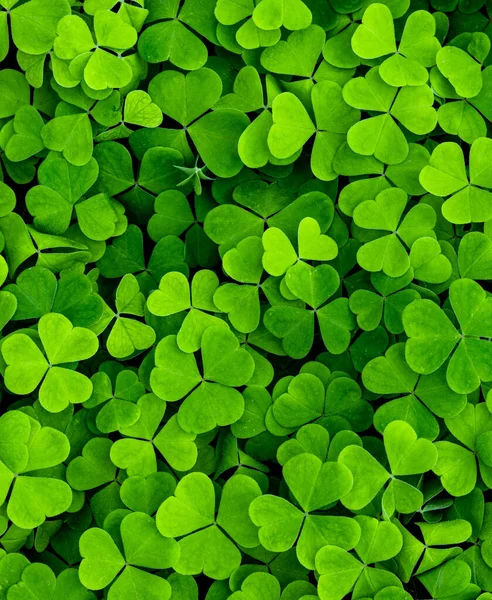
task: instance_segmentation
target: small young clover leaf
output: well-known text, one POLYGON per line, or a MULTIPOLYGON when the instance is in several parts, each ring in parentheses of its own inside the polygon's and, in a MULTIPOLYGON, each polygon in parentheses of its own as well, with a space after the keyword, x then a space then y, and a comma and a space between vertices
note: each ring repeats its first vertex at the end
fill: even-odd
POLYGON ((273 306, 267 310, 264 316, 265 327, 276 337, 282 340, 282 349, 293 358, 302 358, 307 355, 311 348, 314 340, 315 314, 318 321, 322 339, 327 349, 332 353, 339 354, 345 351, 350 344, 351 332, 355 327, 355 319, 350 310, 347 298, 338 298, 326 304, 327 300, 339 289, 340 282, 337 272, 329 265, 321 265, 314 268, 306 263, 300 261, 288 269, 285 279, 287 288, 293 295, 309 305, 309 309, 302 308, 289 304, 281 304, 273 306))
POLYGON ((152 370, 150 380, 152 390, 160 397, 167 401, 175 401, 186 397, 178 410, 178 423, 184 430, 195 434, 204 433, 211 430, 218 425, 224 426, 236 422, 244 413, 244 400, 240 392, 234 388, 244 385, 252 376, 255 366, 253 358, 245 349, 241 348, 235 335, 227 328, 211 326, 203 332, 201 348, 203 378, 198 369, 194 355, 185 353, 178 347, 176 338, 173 334, 161 340, 156 348, 155 361, 156 367, 152 370))
POLYGON ((156 519, 158 529, 165 538, 179 538, 180 557, 174 565, 175 572, 190 575, 196 575, 201 573, 213 579, 227 579, 240 564, 241 555, 234 542, 246 548, 253 548, 259 545, 257 529, 249 515, 248 510, 253 500, 262 494, 257 482, 245 475, 235 475, 228 479, 223 488, 217 515, 215 517, 215 489, 213 483, 205 474, 197 472, 186 475, 179 482, 173 496, 165 500, 157 512, 156 519))
POLYGON ((233 327, 242 333, 249 333, 257 330, 260 320, 260 300, 259 293, 261 276, 263 272, 262 260, 263 252, 262 241, 257 237, 249 237, 241 241, 237 246, 226 253, 223 258, 223 267, 226 272, 234 274, 233 278, 243 283, 243 285, 227 283, 219 287, 214 293, 213 302, 218 309, 226 313, 233 327))
POLYGON ((66 482, 62 480, 61 472, 52 469, 65 461, 70 451, 70 445, 66 435, 50 427, 42 427, 37 421, 18 411, 10 411, 0 417, 1 440, 0 445, 0 500, 2 504, 7 501, 7 516, 18 528, 31 529, 39 526, 48 518, 61 514, 69 508, 72 502, 72 491, 66 482))
MULTIPOLYGON (((133 424, 121 428, 124 438, 116 441, 111 448, 110 456, 113 463, 120 468, 126 469, 128 476, 145 476, 157 472, 157 460, 154 445, 160 449, 165 446, 161 443, 161 439, 166 439, 166 434, 161 432, 156 436, 157 431, 162 420, 166 409, 166 402, 151 393, 139 397, 136 403, 136 408, 140 415, 133 424)), ((176 416, 168 420, 163 429, 173 431, 178 439, 177 443, 181 439, 183 455, 182 461, 184 465, 187 459, 186 442, 195 452, 194 457, 196 461, 196 449, 193 442, 195 437, 189 434, 179 436, 179 427, 176 427, 176 416)), ((169 461, 173 468, 177 468, 173 460, 169 461)), ((193 459, 189 468, 194 464, 193 459)))
POLYGON ((312 421, 324 423, 334 416, 345 419, 347 427, 354 431, 363 431, 372 420, 373 411, 369 404, 362 399, 361 389, 356 382, 346 377, 338 377, 329 383, 326 390, 321 380, 312 373, 306 372, 295 376, 291 379, 285 392, 278 394, 274 393, 274 403, 272 407, 272 414, 276 421, 283 427, 290 429, 295 429, 312 421))
POLYGON ((117 52, 127 50, 135 45, 137 41, 137 33, 134 27, 128 23, 119 15, 108 10, 98 10, 94 16, 94 31, 97 42, 94 43, 92 35, 85 21, 77 15, 71 15, 63 18, 58 24, 57 32, 58 36, 54 42, 54 51, 57 57, 65 61, 69 61, 69 69, 72 76, 79 80, 84 79, 85 83, 93 90, 105 90, 109 88, 121 88, 127 85, 131 81, 133 74, 131 67, 117 52))
POLYGON ((376 394, 395 394, 401 397, 388 401, 377 410, 374 419, 374 425, 378 431, 383 432, 386 426, 393 420, 403 420, 410 424, 419 436, 433 440, 437 437, 439 430, 438 422, 431 413, 441 418, 449 418, 459 415, 466 405, 466 395, 458 394, 449 388, 446 379, 446 369, 444 365, 436 371, 428 375, 420 375, 411 370, 405 359, 405 343, 398 343, 389 347, 384 356, 372 359, 365 366, 362 372, 362 380, 365 387, 370 391, 376 394))
POLYGON ((298 250, 297 254, 287 235, 279 228, 271 227, 263 233, 262 240, 264 252, 262 258, 263 267, 270 275, 277 276, 283 275, 300 260, 309 261, 330 261, 338 255, 338 247, 334 240, 321 232, 319 224, 316 220, 310 217, 306 217, 299 223, 298 232, 298 250))
POLYGON ((483 137, 475 140, 471 146, 469 158, 469 175, 467 176, 463 152, 459 145, 454 142, 445 142, 437 146, 432 153, 428 167, 424 167, 420 175, 420 182, 427 191, 441 197, 448 197, 442 207, 442 214, 450 223, 461 224, 488 221, 492 216, 492 210, 490 204, 492 181, 489 169, 489 158, 492 154, 492 142, 487 138, 483 137))
POLYGON ((362 18, 362 22, 355 31, 351 41, 352 49, 356 55, 364 59, 372 59, 394 54, 380 65, 380 76, 388 84, 396 87, 424 85, 429 78, 427 68, 436 65, 436 54, 442 48, 436 36, 436 22, 432 14, 424 10, 419 10, 412 13, 406 21, 397 51, 393 18, 390 8, 384 4, 371 4, 366 9, 362 18))
POLYGON ((357 77, 347 82, 343 89, 343 98, 347 104, 357 109, 384 114, 369 117, 353 125, 347 133, 347 141, 350 148, 359 155, 372 156, 388 165, 396 165, 405 160, 409 152, 408 143, 403 132, 396 123, 395 119, 404 127, 414 134, 421 135, 431 132, 437 124, 437 113, 433 107, 434 95, 430 87, 426 85, 411 87, 407 86, 399 90, 383 81, 378 66, 370 69, 364 77, 357 77))
POLYGON ((15 283, 5 286, 4 290, 16 298, 17 304, 13 317, 13 321, 37 319, 51 312, 63 314, 76 326, 89 327, 99 320, 102 314, 103 302, 100 296, 94 292, 93 286, 89 277, 80 273, 65 271, 61 273, 59 279, 47 268, 38 266, 28 268, 21 272, 15 283))
POLYGON ((461 329, 460 334, 441 308, 431 300, 416 300, 406 307, 403 313, 403 320, 405 331, 409 338, 406 344, 405 357, 410 368, 420 374, 429 374, 436 371, 452 356, 447 365, 446 376, 450 388, 458 394, 468 394, 477 389, 482 381, 492 381, 491 358, 492 354, 491 332, 489 328, 490 314, 492 310, 492 302, 480 285, 473 280, 464 278, 454 281, 450 287, 450 301, 461 329))
POLYGON ((4 374, 6 387, 15 394, 29 394, 35 390, 40 383, 39 398, 41 405, 50 412, 60 412, 72 403, 81 403, 89 399, 93 388, 91 381, 83 374, 72 369, 70 364, 89 358, 95 354, 99 346, 97 336, 87 329, 80 327, 73 327, 71 322, 60 313, 50 313, 42 316, 38 324, 38 332, 45 354, 43 354, 32 338, 23 333, 15 333, 3 342, 1 349, 7 367, 4 374))
POLYGON ((258 533, 261 544, 268 550, 276 552, 284 552, 291 548, 297 540, 296 550, 299 561, 306 567, 312 569, 317 551, 329 541, 333 545, 347 549, 353 548, 359 542, 360 530, 352 518, 318 514, 320 510, 346 495, 352 485, 352 478, 349 470, 335 462, 324 462, 313 454, 303 453, 291 458, 283 467, 283 475, 296 500, 300 505, 303 512, 283 498, 271 495, 264 495, 252 501, 250 508, 250 515, 254 523, 260 528, 258 533))
MULTIPOLYGON (((402 585, 399 579, 391 573, 368 565, 390 559, 398 554, 402 547, 403 542, 401 533, 394 524, 361 515, 354 518, 361 528, 361 535, 359 543, 355 546, 355 551, 361 560, 361 562, 345 549, 329 544, 320 549, 316 556, 316 568, 320 575, 318 586, 318 593, 321 600, 341 600, 353 590, 353 595, 357 597, 366 597, 366 591, 372 590, 375 582, 379 589, 390 586, 402 590, 402 585)), ((400 598, 392 593, 387 598, 400 598)), ((381 594, 377 593, 376 598, 381 594)))
POLYGON ((152 346, 156 338, 156 333, 152 327, 137 320, 128 318, 120 315, 130 315, 140 317, 144 317, 145 297, 141 291, 138 281, 134 275, 126 274, 121 280, 117 288, 115 301, 116 309, 116 320, 107 339, 107 350, 114 358, 127 358, 152 346))
POLYGON ((301 101, 292 92, 287 92, 277 95, 272 104, 272 113, 273 123, 268 134, 268 147, 273 156, 279 159, 284 159, 293 155, 302 148, 315 132, 316 135, 311 156, 311 167, 315 176, 323 180, 333 180, 336 176, 332 164, 333 158, 343 142, 345 142, 347 132, 360 118, 360 111, 348 105, 343 98, 341 87, 333 81, 321 81, 314 86, 311 93, 311 98, 317 126, 316 128, 301 101))
POLYGON ((90 398, 84 404, 84 408, 91 411, 88 418, 94 422, 98 430, 103 433, 110 433, 134 425, 139 419, 141 415, 140 406, 136 403, 145 393, 145 388, 134 371, 112 368, 116 364, 106 363, 103 370, 98 371, 91 379, 93 390, 90 398))
POLYGON ((38 180, 40 185, 31 187, 26 195, 26 205, 29 212, 34 218, 34 224, 39 231, 57 235, 65 233, 70 224, 74 206, 92 186, 98 178, 99 166, 95 159, 91 159, 85 166, 75 166, 63 158, 50 157, 42 162, 38 170, 38 180))
MULTIPOLYGON (((255 9, 255 3, 252 1, 248 1, 238 4, 230 0, 218 0, 215 6, 214 13, 216 18, 220 24, 217 31, 220 37, 220 25, 225 26, 223 31, 233 29, 235 33, 235 41, 244 48, 249 49, 253 49, 263 46, 268 46, 276 43, 280 38, 280 29, 266 31, 266 30, 259 28, 251 18, 255 9)), ((282 13, 275 18, 282 17, 282 13)))
POLYGON ((141 569, 165 569, 175 565, 179 558, 179 547, 177 541, 162 536, 158 530, 154 519, 145 513, 137 512, 126 515, 121 522, 120 527, 124 556, 107 531, 97 528, 87 529, 82 535, 79 543, 82 560, 79 570, 80 580, 85 587, 91 590, 100 590, 112 584, 107 597, 114 600, 124 600, 132 588, 137 588, 149 598, 169 598, 171 594, 171 587, 167 580, 141 569))
POLYGON ((107 247, 102 257, 98 260, 97 265, 104 278, 120 278, 127 274, 135 274, 141 288, 146 294, 156 288, 160 279, 168 272, 179 271, 187 275, 189 271, 188 265, 185 261, 185 246, 181 239, 173 235, 169 235, 160 239, 154 247, 146 266, 143 243, 143 235, 141 229, 135 225, 131 224, 122 235, 114 239, 113 243, 107 247))
POLYGON ((371 289, 357 289, 350 296, 349 302, 350 310, 357 315, 357 322, 360 328, 366 331, 373 331, 379 326, 382 320, 387 330, 395 335, 403 332, 402 313, 407 304, 420 297, 418 291, 409 287, 413 279, 413 269, 408 269, 402 276, 393 278, 381 272, 371 273, 370 280, 376 292, 371 289))
POLYGON ((202 270, 196 273, 191 282, 191 295, 189 280, 180 272, 170 272, 163 276, 159 284, 159 289, 151 293, 147 301, 148 310, 158 317, 164 317, 188 311, 177 334, 177 344, 183 352, 192 353, 200 349, 203 335, 208 327, 227 327, 227 323, 211 313, 220 312, 213 300, 214 295, 219 286, 219 281, 214 271, 202 270))
MULTIPOLYGON (((406 193, 398 188, 390 188, 379 193, 374 200, 366 200, 357 205, 353 213, 354 223, 362 228, 388 232, 360 247, 357 253, 357 261, 364 270, 372 272, 382 272, 386 275, 394 278, 403 276, 411 266, 411 260, 403 243, 410 249, 421 238, 435 238, 434 228, 436 223, 436 215, 434 209, 428 204, 418 204, 412 207, 402 219, 408 200, 406 193)), ((450 274, 450 262, 443 256, 446 261, 442 272, 441 281, 446 280, 450 274)))

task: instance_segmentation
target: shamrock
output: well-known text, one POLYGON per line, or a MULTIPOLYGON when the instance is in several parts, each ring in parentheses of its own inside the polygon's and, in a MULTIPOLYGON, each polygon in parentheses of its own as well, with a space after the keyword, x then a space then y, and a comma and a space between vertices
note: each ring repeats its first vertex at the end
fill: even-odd
POLYGON ((162 277, 158 289, 151 293, 147 301, 147 305, 150 312, 159 317, 164 317, 188 311, 181 325, 177 338, 177 344, 182 351, 190 353, 195 352, 201 348, 203 334, 209 326, 219 327, 228 325, 223 321, 211 313, 220 312, 214 303, 213 296, 219 285, 218 277, 211 271, 201 270, 194 276, 191 285, 191 298, 190 294, 190 285, 187 279, 181 272, 170 272, 162 277))
POLYGON ((419 509, 423 502, 423 495, 418 489, 403 479, 397 479, 396 476, 406 476, 424 473, 434 468, 438 457, 437 449, 432 442, 424 438, 418 438, 414 430, 407 422, 395 420, 389 423, 384 430, 384 444, 392 476, 388 472, 366 449, 354 445, 345 447, 338 457, 338 461, 349 468, 353 474, 354 482, 352 490, 342 499, 342 503, 352 510, 358 510, 369 504, 375 497, 391 476, 391 481, 383 493, 382 500, 383 514, 389 519, 396 511, 406 514, 411 513, 419 509))
POLYGON ((257 530, 248 513, 249 505, 262 494, 257 483, 247 475, 235 475, 226 482, 223 488, 217 515, 215 517, 215 489, 210 479, 202 473, 191 473, 183 477, 176 487, 174 494, 162 503, 156 515, 157 528, 165 538, 181 538, 177 544, 180 550, 180 555, 173 568, 179 573, 196 575, 202 573, 213 579, 227 579, 241 562, 241 555, 234 542, 246 548, 255 548, 259 543, 257 530), (209 552, 203 553, 204 547, 208 548, 209 552))
POLYGON ((111 448, 110 454, 112 462, 120 468, 126 469, 129 476, 138 476, 145 477, 157 472, 157 461, 154 446, 158 449, 172 467, 177 470, 186 471, 192 468, 197 460, 197 447, 195 443, 196 435, 185 431, 180 427, 175 415, 168 419, 157 435, 155 435, 160 425, 166 409, 166 402, 154 394, 150 393, 142 396, 137 400, 137 408, 140 414, 135 424, 121 428, 125 438, 115 442, 111 448))
POLYGON ((61 272, 59 280, 47 267, 37 266, 28 268, 21 272, 15 283, 7 285, 4 289, 14 296, 17 301, 17 307, 13 316, 13 321, 37 319, 51 312, 59 313, 65 316, 76 326, 89 327, 96 323, 101 317, 103 309, 103 302, 99 295, 94 292, 92 283, 89 277, 80 273, 65 271, 61 272))
POLYGON ((486 293, 479 284, 470 279, 463 278, 453 282, 450 287, 450 301, 460 326, 461 334, 440 307, 430 300, 416 300, 406 307, 403 313, 403 321, 406 333, 409 337, 406 346, 405 356, 409 367, 419 374, 430 374, 440 368, 451 354, 446 370, 446 376, 449 387, 458 394, 468 394, 477 389, 482 381, 492 381, 488 357, 492 347, 489 338, 488 322, 491 305, 486 293))
POLYGON ((362 22, 355 31, 351 41, 352 49, 356 55, 364 59, 373 59, 392 54, 390 58, 385 59, 380 66, 380 75, 384 82, 395 87, 424 85, 428 79, 427 67, 433 67, 436 63, 436 56, 442 47, 435 36, 436 30, 436 23, 434 18, 429 12, 422 10, 414 11, 406 21, 398 48, 396 46, 393 17, 388 5, 375 3, 367 7, 362 18, 362 22))
POLYGON ((223 267, 232 278, 244 284, 227 283, 219 287, 214 293, 213 302, 218 309, 226 313, 232 325, 240 332, 249 333, 257 329, 260 319, 259 285, 263 269, 262 262, 263 250, 262 241, 257 237, 248 237, 238 243, 237 247, 228 251, 223 258, 223 267))
MULTIPOLYGON (((316 568, 320 575, 318 593, 321 600, 341 600, 353 589, 353 594, 362 597, 369 593, 375 582, 379 589, 387 587, 402 589, 402 585, 398 578, 392 573, 369 565, 390 559, 398 554, 402 546, 402 535, 394 524, 361 515, 354 518, 359 524, 361 531, 360 542, 354 547, 360 561, 347 550, 331 544, 326 545, 320 549, 316 556, 316 568)), ((387 598, 400 598, 393 591, 387 598)), ((376 597, 381 595, 380 591, 376 597)))
POLYGON ((140 317, 144 317, 145 297, 140 290, 139 282, 133 274, 127 274, 121 280, 116 291, 115 303, 116 307, 116 320, 107 339, 107 347, 110 354, 116 358, 124 358, 148 348, 154 343, 156 336, 152 327, 134 319, 121 316, 123 314, 140 317))
POLYGON ((285 159, 296 154, 316 131, 316 135, 311 156, 311 168, 316 177, 325 180, 330 180, 336 177, 332 164, 333 158, 340 146, 346 139, 346 135, 349 130, 360 118, 360 112, 347 104, 343 97, 341 87, 334 82, 326 81, 321 81, 314 86, 311 93, 311 98, 317 126, 316 128, 302 103, 293 93, 287 92, 277 95, 272 104, 272 113, 273 123, 268 134, 268 147, 273 156, 279 159, 285 159))
POLYGON ((201 352, 203 367, 201 376, 194 355, 185 353, 178 347, 176 336, 168 336, 159 342, 156 350, 155 361, 156 365, 151 374, 151 386, 154 393, 167 401, 175 401, 186 397, 178 410, 178 423, 186 431, 197 434, 212 430, 215 426, 235 423, 244 413, 244 400, 240 392, 234 388, 244 385, 250 378, 254 370, 254 361, 250 354, 239 346, 239 342, 232 332, 227 328, 211 326, 206 329, 202 337, 201 352))
POLYGON ((81 537, 79 542, 82 559, 79 571, 80 580, 85 587, 92 590, 105 589, 110 583, 109 598, 124 598, 129 588, 135 586, 148 596, 169 598, 171 593, 170 584, 165 580, 140 568, 164 569, 174 565, 179 560, 179 546, 174 540, 163 537, 159 532, 153 518, 143 512, 135 512, 125 516, 121 522, 120 528, 124 557, 108 532, 99 528, 91 528, 86 530, 81 537))
POLYGON ((470 148, 469 167, 469 177, 466 172, 463 153, 460 147, 454 142, 446 142, 438 145, 432 153, 429 164, 422 171, 420 177, 421 183, 426 190, 438 196, 445 197, 449 196, 443 205, 442 212, 445 218, 452 223, 458 224, 488 221, 492 216, 489 207, 490 192, 488 190, 490 183, 490 176, 488 172, 488 158, 492 147, 488 139, 483 137, 475 140, 470 148))
POLYGON ((356 382, 346 377, 338 377, 332 381, 325 387, 319 377, 309 372, 302 372, 290 380, 284 393, 275 394, 274 402, 272 408, 272 414, 278 424, 289 429, 298 428, 312 421, 322 424, 334 416, 346 419, 349 428, 355 431, 362 431, 372 419, 372 409, 362 398, 361 390, 356 382), (339 403, 342 398, 344 403, 339 403))
POLYGON ((318 222, 320 232, 324 234, 332 223, 334 218, 334 210, 333 203, 327 195, 320 192, 309 192, 298 197, 293 202, 288 202, 289 195, 275 188, 271 191, 273 196, 271 200, 267 197, 264 201, 253 200, 237 195, 237 202, 248 208, 247 210, 233 204, 218 206, 210 211, 207 215, 204 225, 205 232, 215 243, 220 244, 219 251, 222 254, 234 247, 244 238, 254 236, 261 237, 265 228, 265 223, 270 227, 274 227, 282 230, 293 244, 297 239, 300 222, 305 218, 310 217, 318 222), (232 224, 224 228, 224 222, 232 224))
POLYGON ((489 442, 492 425, 491 414, 483 402, 474 406, 468 403, 460 414, 445 420, 451 434, 464 445, 445 440, 435 443, 438 450, 438 460, 434 468, 434 472, 441 477, 441 482, 444 488, 451 494, 455 496, 462 496, 470 492, 475 486, 477 474, 476 459, 477 457, 481 476, 484 481, 489 481, 492 475, 489 442))
POLYGON ((213 43, 217 41, 215 30, 216 21, 213 14, 213 4, 209 6, 201 6, 193 3, 193 0, 185 0, 181 7, 179 1, 170 7, 162 8, 157 6, 153 7, 147 19, 148 26, 139 37, 138 44, 139 53, 146 62, 155 63, 166 61, 181 69, 190 71, 198 69, 206 63, 208 55, 207 48, 204 43, 194 31, 208 39, 213 43))
POLYGON ((405 358, 405 343, 398 343, 389 347, 384 356, 372 359, 365 366, 362 373, 362 378, 365 388, 377 394, 395 394, 403 396, 387 402, 377 410, 374 419, 374 425, 381 433, 389 422, 393 420, 404 420, 412 426, 419 436, 433 440, 437 437, 439 430, 438 423, 432 413, 441 418, 451 418, 460 414, 466 406, 466 395, 459 394, 451 390, 446 380, 446 370, 444 366, 429 375, 420 375, 414 372, 407 364, 405 358))
POLYGON ((351 549, 359 542, 360 530, 356 523, 351 518, 319 514, 324 507, 347 495, 352 486, 352 477, 348 468, 334 461, 324 461, 313 454, 302 453, 291 458, 284 464, 282 472, 286 482, 303 512, 288 501, 280 497, 266 494, 252 501, 249 511, 252 520, 260 528, 258 534, 261 544, 269 551, 283 552, 292 547, 298 538, 296 549, 299 562, 308 568, 313 568, 316 554, 327 542, 340 548, 351 549))
POLYGON ((65 61, 69 61, 68 67, 72 76, 79 80, 83 78, 86 84, 94 90, 104 90, 108 88, 120 88, 126 86, 132 78, 132 70, 130 66, 122 57, 111 52, 126 50, 134 46, 137 40, 137 31, 119 15, 107 10, 98 10, 94 16, 94 30, 96 43, 94 43, 92 35, 86 23, 81 17, 74 15, 67 16, 60 20, 57 27, 57 37, 54 42, 54 51, 57 57, 65 61))
MULTIPOLYGON (((403 276, 408 270, 411 264, 411 260, 402 242, 411 250, 418 239, 435 238, 434 228, 436 223, 436 213, 430 205, 420 203, 410 209, 402 220, 402 216, 407 204, 407 195, 400 188, 390 188, 379 193, 374 200, 369 200, 359 203, 353 213, 354 222, 360 227, 389 232, 363 245, 357 252, 357 259, 362 268, 371 272, 377 272, 382 271, 386 275, 394 278, 403 276)), ((436 278, 445 281, 451 273, 451 269, 448 259, 442 265, 438 263, 437 270, 441 276, 436 278)))
MULTIPOLYGON (((116 237, 111 245, 107 247, 104 254, 97 263, 102 275, 108 278, 115 278, 122 277, 126 274, 135 274, 139 287, 147 293, 156 287, 158 281, 168 272, 177 271, 188 273, 188 266, 184 261, 184 243, 176 236, 170 235, 162 238, 154 247, 148 262, 145 261, 142 231, 135 225, 130 225, 122 236, 116 237)), ((129 278, 124 287, 128 289, 137 290, 129 278)))
POLYGON ((401 277, 390 277, 382 272, 371 273, 370 280, 375 292, 371 289, 360 289, 351 294, 349 301, 350 310, 357 315, 357 323, 364 331, 371 331, 377 328, 383 319, 385 327, 392 333, 398 334, 403 332, 402 313, 406 305, 420 297, 417 291, 408 287, 413 279, 413 271, 410 267, 401 277))
POLYGON ((215 105, 222 92, 222 83, 220 78, 212 69, 201 68, 185 75, 176 71, 164 71, 153 78, 149 85, 149 93, 155 103, 161 110, 184 128, 182 131, 168 130, 171 135, 182 135, 182 143, 188 145, 186 133, 188 132, 206 166, 216 175, 223 177, 230 177, 236 175, 242 167, 237 151, 237 140, 249 123, 246 116, 236 109, 220 108, 211 113, 206 112, 215 105), (221 144, 221 152, 217 154, 217 143, 221 144), (206 95, 201 91, 206 90, 206 95))
POLYGON ((98 348, 98 340, 94 333, 82 327, 73 327, 69 319, 58 313, 48 313, 39 320, 38 328, 39 338, 44 350, 44 354, 33 339, 24 333, 14 334, 4 341, 1 348, 2 354, 7 366, 4 377, 7 388, 15 394, 31 394, 42 381, 39 391, 39 399, 42 406, 51 412, 60 412, 71 403, 80 403, 88 400, 92 392, 92 384, 86 376, 70 368, 72 363, 89 358, 95 354, 98 348))
POLYGON ((97 427, 102 433, 110 433, 133 425, 139 420, 141 413, 137 402, 145 393, 145 388, 138 379, 138 375, 132 371, 121 369, 117 363, 103 363, 99 371, 91 379, 93 390, 90 398, 84 404, 84 409, 96 409, 91 411, 90 418, 94 420, 97 427))
POLYGON ((286 285, 293 296, 306 302, 311 308, 306 310, 292 305, 284 304, 273 306, 266 311, 264 318, 265 327, 275 336, 282 339, 282 348, 290 356, 294 358, 301 358, 307 355, 312 346, 314 339, 314 327, 316 314, 324 344, 331 351, 338 354, 346 350, 350 342, 351 336, 351 331, 355 326, 355 321, 348 307, 348 298, 339 298, 327 304, 324 303, 338 290, 340 282, 336 271, 329 265, 322 265, 314 268, 306 263, 300 261, 290 268, 286 276, 286 285))
POLYGON ((31 188, 26 196, 26 204, 29 211, 34 218, 34 223, 39 231, 57 235, 65 233, 70 225, 74 206, 92 186, 97 179, 99 167, 96 161, 92 159, 84 166, 74 166, 62 158, 51 157, 45 160, 40 166, 38 172, 38 178, 40 185, 31 188))
POLYGON ((69 508, 72 502, 72 491, 55 467, 59 465, 69 456, 70 446, 66 435, 50 427, 42 427, 39 422, 18 411, 10 411, 0 416, 0 428, 2 440, 0 447, 1 491, 1 503, 7 502, 7 516, 18 528, 31 529, 39 526, 48 518, 61 514, 69 508), (36 471, 43 471, 39 475, 36 471))
POLYGON ((434 129, 437 121, 437 113, 433 107, 434 97, 432 91, 427 85, 423 85, 398 89, 386 83, 382 78, 378 67, 373 67, 362 77, 355 78, 346 83, 343 89, 343 98, 348 105, 361 110, 384 113, 361 121, 351 126, 347 134, 348 145, 354 152, 366 156, 373 156, 385 164, 395 165, 405 160, 409 151, 407 140, 395 120, 411 132, 420 135, 428 133, 434 129))

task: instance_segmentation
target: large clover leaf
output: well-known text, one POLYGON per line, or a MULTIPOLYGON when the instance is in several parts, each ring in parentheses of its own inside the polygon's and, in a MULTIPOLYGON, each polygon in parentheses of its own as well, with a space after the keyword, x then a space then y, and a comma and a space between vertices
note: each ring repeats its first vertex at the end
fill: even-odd
POLYGON ((71 403, 80 403, 88 400, 92 392, 92 384, 86 376, 70 368, 68 364, 89 358, 95 354, 98 348, 98 340, 94 333, 84 328, 74 327, 66 317, 57 313, 48 313, 39 320, 38 332, 45 352, 44 355, 31 337, 22 333, 12 335, 2 345, 2 354, 7 366, 5 373, 5 382, 8 389, 17 394, 31 394, 42 381, 39 391, 39 399, 42 406, 51 412, 60 412, 71 403))
POLYGON ((258 545, 257 529, 248 514, 248 509, 252 501, 261 495, 260 486, 252 479, 244 475, 235 475, 227 481, 223 489, 217 516, 215 516, 215 492, 213 484, 207 476, 202 473, 193 473, 186 476, 178 483, 174 495, 163 502, 157 513, 156 520, 159 531, 167 538, 181 537, 178 544, 181 551, 179 559, 174 565, 176 572, 186 574, 197 574, 202 573, 214 579, 226 579, 239 565, 242 559, 239 550, 231 540, 247 548, 252 548, 258 545), (205 546, 210 550, 206 554, 202 551, 205 546))
POLYGON ((445 142, 437 146, 431 156, 429 164, 421 171, 420 182, 427 191, 441 197, 448 197, 443 205, 442 210, 444 217, 452 223, 458 224, 488 221, 492 216, 490 205, 491 192, 487 190, 492 187, 492 180, 489 171, 489 157, 492 152, 492 145, 488 138, 479 138, 474 141, 471 147, 469 161, 469 175, 467 175, 463 153, 460 147, 454 142, 445 142))
POLYGON ((431 300, 416 300, 407 307, 402 315, 406 333, 409 337, 405 354, 408 364, 416 373, 427 374, 435 372, 451 356, 446 372, 447 381, 451 389, 459 394, 468 394, 477 389, 482 381, 492 381, 491 359, 492 345, 489 339, 491 334, 488 326, 492 304, 486 293, 479 284, 470 279, 459 279, 450 285, 450 301, 458 321, 461 333, 456 328, 442 309, 431 300))

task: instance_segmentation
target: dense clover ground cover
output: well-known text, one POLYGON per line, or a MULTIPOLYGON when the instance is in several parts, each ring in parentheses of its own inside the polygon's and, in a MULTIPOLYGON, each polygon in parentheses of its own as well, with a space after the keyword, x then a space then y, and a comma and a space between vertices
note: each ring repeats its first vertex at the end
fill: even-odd
POLYGON ((31 0, 0 0, 0 600, 465 600, 492 600, 492 297, 488 292, 492 275, 492 4, 487 0, 31 0))

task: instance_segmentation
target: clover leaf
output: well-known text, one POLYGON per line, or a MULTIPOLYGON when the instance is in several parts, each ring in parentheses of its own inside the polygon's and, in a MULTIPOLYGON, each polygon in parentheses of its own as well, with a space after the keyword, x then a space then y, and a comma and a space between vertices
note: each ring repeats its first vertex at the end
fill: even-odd
POLYGON ((450 285, 450 300, 457 317, 461 331, 461 335, 439 306, 428 300, 416 300, 405 309, 403 316, 405 330, 410 339, 407 341, 405 356, 410 367, 419 374, 430 374, 437 370, 451 354, 451 359, 447 366, 446 376, 450 388, 459 394, 470 393, 479 387, 481 381, 489 381, 492 377, 489 371, 487 358, 490 348, 489 334, 487 328, 488 311, 490 306, 486 293, 479 284, 470 279, 460 279, 450 285), (416 318, 416 309, 419 313, 418 322, 416 318))
POLYGON ((442 209, 444 217, 451 222, 456 224, 486 221, 491 218, 488 207, 489 193, 488 188, 489 184, 487 166, 487 157, 491 147, 487 138, 479 138, 473 142, 470 153, 469 177, 466 173, 463 152, 455 142, 446 142, 436 147, 431 156, 429 164, 421 171, 420 180, 427 191, 442 197, 450 196, 445 202, 442 209))
POLYGON ((178 483, 174 495, 163 502, 157 513, 156 520, 159 531, 167 538, 181 537, 178 543, 181 553, 174 567, 178 573, 189 574, 197 574, 202 573, 214 579, 223 579, 229 577, 233 570, 239 566, 241 559, 239 550, 226 533, 236 542, 247 547, 255 547, 258 543, 257 530, 248 514, 248 507, 255 498, 262 494, 255 480, 243 475, 237 475, 228 480, 224 487, 217 516, 215 519, 215 492, 212 482, 202 473, 193 473, 186 476, 178 483), (204 554, 201 550, 205 544, 213 551, 204 554))
POLYGON ((94 355, 98 348, 98 338, 90 331, 81 327, 73 327, 70 321, 60 313, 49 313, 39 319, 39 337, 45 352, 44 355, 34 341, 25 334, 14 334, 2 344, 2 353, 7 366, 5 373, 5 382, 9 390, 17 394, 30 394, 42 382, 39 392, 39 399, 44 408, 52 412, 60 412, 71 403, 79 403, 88 400, 92 392, 92 384, 86 376, 65 366, 57 366, 86 359, 94 355))

